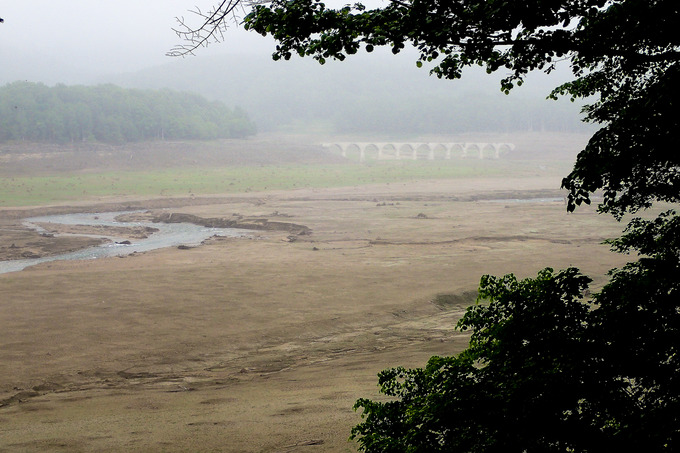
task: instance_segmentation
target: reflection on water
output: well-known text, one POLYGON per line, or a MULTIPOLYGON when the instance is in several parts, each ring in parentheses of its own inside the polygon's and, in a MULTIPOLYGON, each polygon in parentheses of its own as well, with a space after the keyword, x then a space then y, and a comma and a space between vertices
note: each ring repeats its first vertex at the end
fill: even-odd
POLYGON ((190 246, 200 244, 203 240, 215 236, 238 237, 247 236, 248 230, 224 228, 210 228, 187 223, 174 223, 170 224, 146 222, 116 222, 115 217, 126 212, 110 212, 106 213, 71 214, 36 217, 25 219, 24 224, 39 232, 46 232, 34 223, 50 223, 72 225, 112 226, 125 227, 152 227, 159 230, 144 239, 129 239, 125 237, 94 235, 96 237, 104 237, 109 239, 113 242, 56 256, 6 261, 0 261, 0 273, 19 271, 28 267, 41 263, 59 260, 81 260, 115 256, 123 256, 138 252, 142 252, 160 248, 184 245, 190 246), (120 242, 128 239, 132 244, 117 244, 116 241, 120 242))

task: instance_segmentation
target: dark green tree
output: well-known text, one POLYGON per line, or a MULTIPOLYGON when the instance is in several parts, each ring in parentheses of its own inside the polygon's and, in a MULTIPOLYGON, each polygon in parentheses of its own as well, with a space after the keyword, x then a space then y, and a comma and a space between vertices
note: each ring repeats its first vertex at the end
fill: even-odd
POLYGON ((319 0, 277 0, 267 3, 228 0, 208 12, 194 30, 182 22, 179 34, 191 39, 174 53, 190 53, 220 35, 238 6, 246 6, 245 28, 276 39, 275 60, 308 55, 321 63, 387 45, 396 54, 409 45, 419 50, 416 66, 429 66, 432 74, 447 79, 460 79, 466 66, 482 65, 490 72, 505 71, 500 88, 507 93, 535 69, 550 73, 559 64, 570 65, 574 79, 554 89, 550 95, 585 99, 584 120, 600 125, 562 184, 568 191, 568 211, 590 201, 593 191, 604 193, 599 209, 620 218, 662 202, 669 208, 654 220, 632 219, 621 238, 610 242, 615 251, 637 254, 638 260, 611 272, 609 283, 589 301, 581 298, 590 280, 573 268, 556 273, 546 268, 534 279, 518 281, 512 276, 482 278, 478 303, 467 311, 457 328, 472 331, 470 347, 456 357, 433 357, 424 369, 387 369, 378 376, 382 393, 392 398, 382 402, 360 399, 355 407, 363 410, 364 421, 351 431, 362 450, 369 452, 545 452, 674 451, 680 450, 680 220, 673 208, 680 200, 680 75, 680 1, 670 0, 391 0, 382 8, 366 9, 361 3, 332 9, 319 0))
POLYGON ((15 82, 0 88, 0 141, 15 140, 45 141, 56 143, 78 142, 88 140, 110 143, 121 143, 157 139, 208 139, 244 137, 255 133, 255 128, 245 112, 239 108, 232 110, 220 102, 210 102, 195 94, 175 92, 168 90, 157 91, 124 89, 113 85, 103 85, 91 87, 58 85, 53 87, 27 82, 15 82))

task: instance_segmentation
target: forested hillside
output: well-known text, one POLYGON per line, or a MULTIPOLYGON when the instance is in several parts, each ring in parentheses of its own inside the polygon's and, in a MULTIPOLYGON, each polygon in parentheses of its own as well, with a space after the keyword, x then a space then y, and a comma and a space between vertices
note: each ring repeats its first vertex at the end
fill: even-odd
POLYGON ((84 86, 71 86, 59 85, 51 87, 41 84, 25 82, 14 82, 0 88, 0 142, 14 140, 60 143, 87 141, 114 143, 134 142, 157 139, 211 139, 244 137, 255 133, 255 126, 241 108, 231 109, 221 102, 209 101, 198 95, 168 90, 158 91, 120 88, 114 85, 84 86))

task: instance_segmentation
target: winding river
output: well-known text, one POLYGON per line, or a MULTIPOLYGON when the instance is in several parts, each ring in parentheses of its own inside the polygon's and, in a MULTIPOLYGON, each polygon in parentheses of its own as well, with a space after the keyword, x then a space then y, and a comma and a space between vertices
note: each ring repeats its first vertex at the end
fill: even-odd
POLYGON ((118 215, 131 213, 127 212, 117 212, 57 215, 27 218, 23 221, 25 225, 39 232, 46 232, 36 224, 41 223, 52 223, 68 225, 110 226, 125 227, 152 227, 158 230, 145 239, 130 240, 124 237, 108 236, 99 234, 91 236, 100 238, 105 237, 112 242, 64 254, 45 257, 5 261, 0 261, 0 273, 16 272, 40 263, 62 260, 82 260, 116 256, 123 256, 138 252, 143 252, 161 248, 183 245, 190 246, 198 245, 204 240, 214 236, 237 237, 244 237, 249 235, 250 231, 246 230, 229 228, 210 228, 188 223, 121 222, 114 220, 118 215), (127 240, 132 242, 123 244, 118 243, 127 240))

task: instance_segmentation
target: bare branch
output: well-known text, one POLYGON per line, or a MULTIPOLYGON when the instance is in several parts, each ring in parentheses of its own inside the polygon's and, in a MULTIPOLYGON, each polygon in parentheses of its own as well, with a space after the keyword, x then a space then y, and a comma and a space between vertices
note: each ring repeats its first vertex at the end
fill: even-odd
POLYGON ((255 0, 224 0, 216 6, 205 13, 201 11, 197 6, 195 10, 189 10, 192 14, 199 16, 202 20, 198 27, 191 27, 183 17, 177 17, 178 27, 173 29, 177 36, 186 43, 176 46, 167 53, 168 56, 182 56, 193 55, 196 50, 201 47, 206 47, 211 43, 220 42, 224 40, 224 33, 228 27, 228 20, 230 17, 236 26, 240 23, 241 17, 237 14, 237 10, 241 9, 244 13, 247 7, 265 2, 255 0))
MULTIPOLYGON (((174 47, 165 55, 175 57, 182 57, 193 54, 198 48, 207 46, 212 43, 223 42, 224 34, 228 27, 228 20, 231 16, 233 24, 237 26, 241 23, 242 16, 237 13, 239 9, 245 15, 246 10, 256 5, 271 3, 272 0, 223 0, 216 6, 204 13, 196 5, 195 10, 188 11, 202 20, 198 26, 191 26, 183 17, 176 17, 178 26, 172 29, 184 43, 174 47)), ((396 0, 387 0, 388 2, 408 8, 412 6, 408 1, 396 0)))

